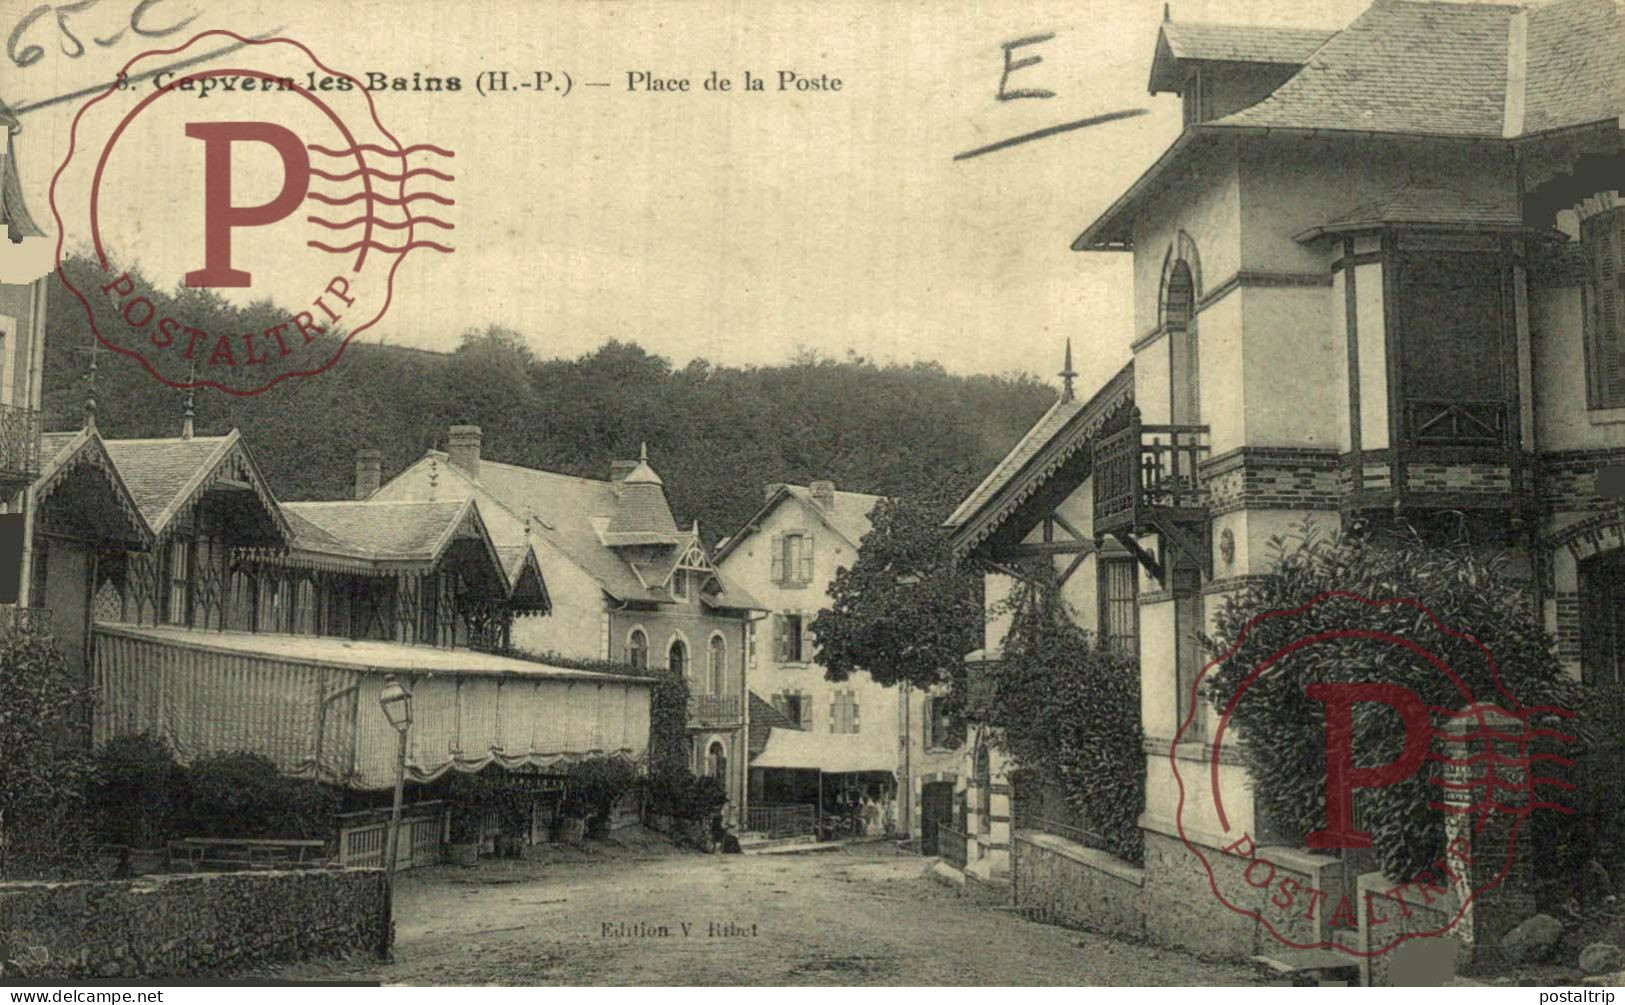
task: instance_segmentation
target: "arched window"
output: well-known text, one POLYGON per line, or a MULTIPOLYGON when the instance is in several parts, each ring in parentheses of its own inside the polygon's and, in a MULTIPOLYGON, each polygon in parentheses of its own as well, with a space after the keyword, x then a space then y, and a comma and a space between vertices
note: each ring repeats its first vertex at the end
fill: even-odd
POLYGON ((682 639, 678 638, 672 641, 668 652, 669 668, 675 674, 686 677, 689 669, 689 661, 686 643, 682 639))
POLYGON ((713 741, 710 745, 708 752, 706 769, 709 776, 727 779, 727 761, 724 744, 720 741, 713 741))
POLYGON ((710 641, 708 649, 708 675, 711 695, 719 695, 724 692, 727 660, 725 639, 720 635, 713 635, 710 641))
POLYGON ((626 662, 635 668, 648 669, 648 642, 646 634, 642 629, 634 628, 629 635, 626 650, 626 662))
POLYGON ((1164 294, 1164 323, 1168 331, 1170 370, 1170 420, 1175 425, 1199 423, 1198 345, 1194 311, 1195 301, 1194 279, 1187 263, 1182 259, 1175 262, 1169 274, 1164 294))

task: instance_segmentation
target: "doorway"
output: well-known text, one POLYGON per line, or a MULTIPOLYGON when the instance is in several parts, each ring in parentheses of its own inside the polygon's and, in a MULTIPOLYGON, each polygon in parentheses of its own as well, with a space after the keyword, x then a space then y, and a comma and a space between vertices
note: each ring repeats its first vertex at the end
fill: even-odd
POLYGON ((944 824, 951 826, 953 821, 954 783, 950 781, 926 782, 922 787, 921 804, 920 849, 922 855, 932 856, 939 854, 939 825, 944 824))

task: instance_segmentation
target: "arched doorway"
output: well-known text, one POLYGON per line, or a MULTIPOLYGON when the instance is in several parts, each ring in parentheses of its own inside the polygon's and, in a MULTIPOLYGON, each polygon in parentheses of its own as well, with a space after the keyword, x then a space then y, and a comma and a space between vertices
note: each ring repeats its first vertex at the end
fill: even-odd
POLYGON ((727 778, 727 760, 725 746, 721 740, 715 740, 709 745, 706 761, 707 774, 722 779, 726 784, 727 778))
POLYGON ((687 645, 681 638, 672 640, 668 653, 669 668, 673 674, 682 677, 687 677, 689 664, 687 645))

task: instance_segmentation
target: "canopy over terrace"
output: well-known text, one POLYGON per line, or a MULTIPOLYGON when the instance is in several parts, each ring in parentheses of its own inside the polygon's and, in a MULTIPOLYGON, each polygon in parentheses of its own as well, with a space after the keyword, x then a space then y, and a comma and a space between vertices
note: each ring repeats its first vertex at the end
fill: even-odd
POLYGON ((246 750, 265 755, 287 773, 311 776, 319 748, 321 777, 357 789, 382 789, 393 785, 396 736, 377 703, 386 676, 397 675, 413 693, 413 723, 408 743, 407 774, 412 781, 428 782, 451 770, 474 772, 492 764, 546 768, 594 754, 618 754, 635 760, 646 754, 649 734, 649 677, 576 670, 470 650, 433 648, 382 641, 229 632, 201 633, 173 627, 97 626, 96 682, 101 698, 95 723, 96 742, 143 730, 168 741, 184 764, 211 754, 246 750))

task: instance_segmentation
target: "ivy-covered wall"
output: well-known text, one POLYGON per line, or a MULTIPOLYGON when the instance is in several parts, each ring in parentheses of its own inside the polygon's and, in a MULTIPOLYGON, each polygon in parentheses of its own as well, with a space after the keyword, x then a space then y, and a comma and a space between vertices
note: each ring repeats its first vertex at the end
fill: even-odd
POLYGON ((94 977, 157 978, 195 974, 265 963, 377 951, 392 934, 382 869, 324 869, 276 872, 175 875, 128 880, 0 883, 0 977, 69 979, 94 977))

